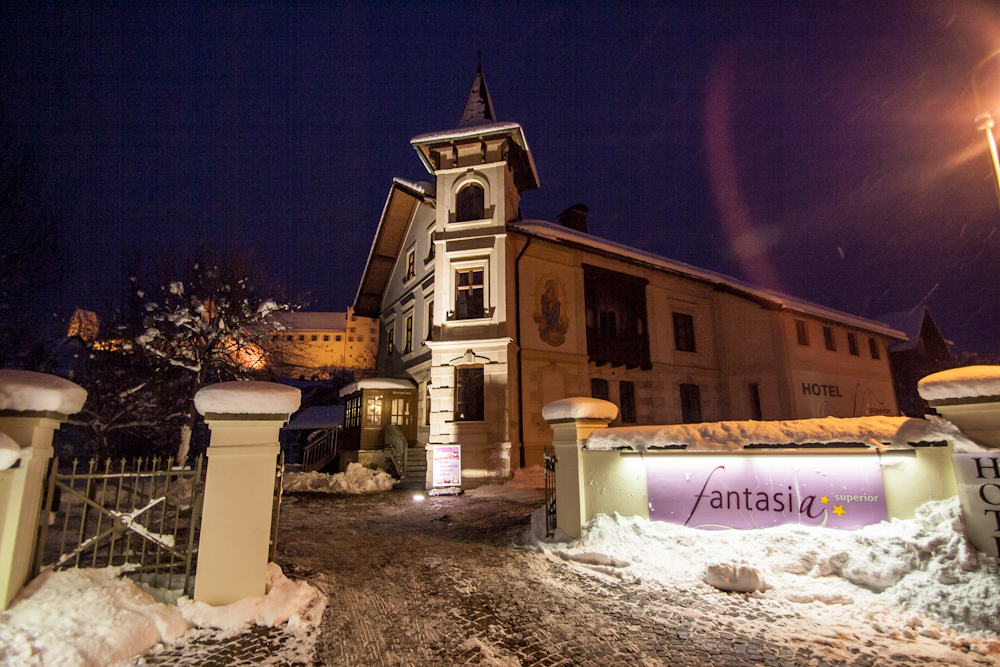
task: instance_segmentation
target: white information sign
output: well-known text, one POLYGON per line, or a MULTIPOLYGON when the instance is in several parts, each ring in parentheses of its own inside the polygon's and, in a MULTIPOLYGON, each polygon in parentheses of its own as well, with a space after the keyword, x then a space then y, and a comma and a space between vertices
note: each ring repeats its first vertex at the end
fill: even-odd
POLYGON ((995 557, 1000 555, 1000 453, 984 452, 986 453, 953 453, 953 464, 967 532, 972 543, 980 550, 995 557))
POLYGON ((433 448, 433 488, 461 486, 461 445, 438 445, 433 448))

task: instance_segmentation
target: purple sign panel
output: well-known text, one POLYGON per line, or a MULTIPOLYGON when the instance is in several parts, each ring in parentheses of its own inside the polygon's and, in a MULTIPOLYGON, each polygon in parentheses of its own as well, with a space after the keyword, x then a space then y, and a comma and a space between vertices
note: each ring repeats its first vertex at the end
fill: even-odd
POLYGON ((854 529, 888 520, 880 465, 876 455, 766 455, 752 456, 730 455, 672 455, 645 457, 650 519, 706 529, 748 529, 769 527, 789 523, 844 529, 854 529))

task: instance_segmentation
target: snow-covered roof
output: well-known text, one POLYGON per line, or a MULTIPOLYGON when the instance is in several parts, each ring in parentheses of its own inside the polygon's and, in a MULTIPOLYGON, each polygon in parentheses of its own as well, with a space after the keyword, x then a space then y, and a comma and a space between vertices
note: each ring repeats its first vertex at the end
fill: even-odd
POLYGON ((923 378, 918 383, 918 392, 923 399, 930 401, 981 397, 993 397, 1000 396, 1000 366, 984 365, 977 365, 950 369, 938 372, 923 378))
POLYGON ((283 430, 308 430, 329 429, 343 424, 344 410, 344 405, 334 405, 332 406, 312 406, 304 410, 293 419, 285 426, 283 430))
POLYGON ((74 414, 81 410, 87 398, 87 391, 78 385, 65 379, 48 374, 19 370, 0 370, 0 410, 43 412, 52 412, 64 415, 74 414))
POLYGON ((359 380, 344 387, 339 392, 339 396, 344 397, 365 389, 402 389, 411 390, 416 387, 411 381, 402 379, 382 378, 370 378, 359 380))
POLYGON ((313 312, 298 311, 282 313, 275 317, 287 330, 330 330, 341 331, 345 330, 347 314, 343 312, 313 312))
POLYGON ((970 442, 951 422, 935 417, 927 419, 875 416, 854 418, 828 418, 781 421, 729 421, 705 423, 624 427, 594 431, 587 440, 586 449, 594 450, 630 449, 643 452, 660 448, 685 447, 687 451, 739 451, 750 445, 787 445, 791 447, 816 444, 863 444, 869 447, 906 448, 913 444, 953 440, 957 450, 977 451, 981 448, 970 442))
POLYGON ((278 383, 255 381, 230 381, 205 386, 197 392, 194 400, 196 409, 203 415, 208 413, 223 414, 256 414, 271 415, 280 414, 289 415, 298 410, 302 394, 299 389, 278 383))
POLYGON ((464 127, 472 125, 479 125, 496 121, 496 115, 491 97, 488 90, 482 70, 481 64, 478 69, 465 106, 459 122, 458 127, 464 127))
POLYGON ((907 340, 905 333, 881 323, 849 314, 776 291, 753 286, 727 275, 697 267, 571 229, 550 222, 538 220, 519 220, 507 223, 509 228, 536 237, 566 245, 576 245, 634 263, 643 264, 654 268, 728 288, 738 295, 755 300, 762 300, 787 309, 901 340, 907 340))
MULTIPOLYGON (((937 325, 927 306, 919 305, 906 311, 899 311, 879 316, 877 320, 905 333, 909 340, 899 342, 892 345, 891 352, 897 352, 915 349, 919 341, 925 318, 929 318, 936 329, 937 325)), ((953 345, 952 341, 945 340, 946 345, 953 345)))

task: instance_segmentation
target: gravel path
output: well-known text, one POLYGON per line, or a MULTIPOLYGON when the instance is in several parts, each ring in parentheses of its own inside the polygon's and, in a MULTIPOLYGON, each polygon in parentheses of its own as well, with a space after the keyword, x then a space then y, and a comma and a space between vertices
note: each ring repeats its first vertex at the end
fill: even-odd
POLYGON ((315 664, 385 667, 399 665, 600 665, 810 665, 993 665, 993 659, 944 647, 929 640, 906 641, 859 631, 858 626, 816 622, 794 610, 779 609, 747 596, 665 588, 615 575, 612 569, 578 565, 518 545, 541 498, 474 495, 432 498, 417 503, 407 493, 391 492, 371 496, 291 495, 283 507, 277 560, 290 578, 306 578, 327 592, 330 602, 316 643, 315 664))

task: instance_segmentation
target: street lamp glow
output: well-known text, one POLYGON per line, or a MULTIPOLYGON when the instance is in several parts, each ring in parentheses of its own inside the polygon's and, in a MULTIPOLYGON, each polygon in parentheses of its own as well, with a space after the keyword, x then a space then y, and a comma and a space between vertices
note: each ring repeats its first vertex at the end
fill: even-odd
POLYGON ((1000 48, 987 56, 979 62, 973 71, 972 78, 972 87, 978 114, 975 119, 977 130, 985 131, 994 169, 996 192, 998 199, 1000 205, 1000 158, 998 152, 996 140, 993 132, 994 122, 991 114, 984 103, 980 83, 981 74, 985 65, 1000 54, 1000 48))

